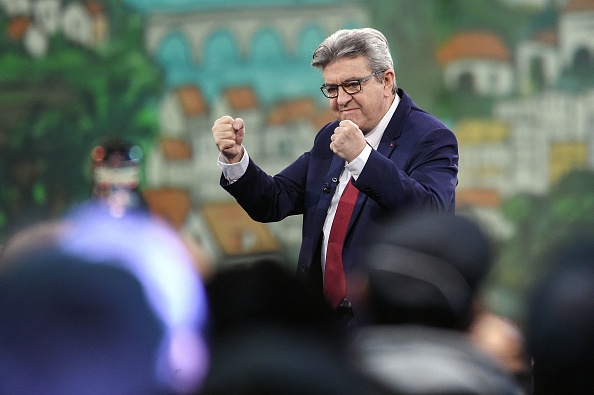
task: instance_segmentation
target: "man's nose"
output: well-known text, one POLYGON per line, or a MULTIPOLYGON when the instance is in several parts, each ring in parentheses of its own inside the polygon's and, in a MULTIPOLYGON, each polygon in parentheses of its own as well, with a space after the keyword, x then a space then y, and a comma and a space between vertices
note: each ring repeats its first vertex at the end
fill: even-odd
POLYGON ((348 94, 341 85, 338 89, 337 104, 342 105, 346 104, 347 103, 352 99, 352 95, 348 94))

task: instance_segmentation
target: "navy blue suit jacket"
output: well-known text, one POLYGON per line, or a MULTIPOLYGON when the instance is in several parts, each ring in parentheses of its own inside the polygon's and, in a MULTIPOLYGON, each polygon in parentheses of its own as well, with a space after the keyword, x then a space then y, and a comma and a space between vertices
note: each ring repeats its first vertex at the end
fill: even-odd
MULTIPOLYGON (((354 184, 360 191, 347 233, 343 251, 343 264, 347 272, 364 249, 366 233, 387 217, 417 210, 430 210, 453 213, 455 205, 455 190, 457 183, 458 148, 455 136, 440 120, 418 108, 404 91, 399 90, 400 102, 385 131, 377 150, 373 150, 362 172, 354 184)), ((246 173, 232 185, 221 176, 221 184, 237 201, 254 220, 261 222, 279 221, 290 215, 303 214, 302 240, 297 269, 299 275, 309 277, 312 269, 319 271, 321 234, 327 211, 336 188, 336 182, 344 166, 344 160, 335 155, 329 148, 331 136, 338 125, 337 121, 325 125, 317 134, 312 148, 275 176, 270 176, 250 160, 246 173)))

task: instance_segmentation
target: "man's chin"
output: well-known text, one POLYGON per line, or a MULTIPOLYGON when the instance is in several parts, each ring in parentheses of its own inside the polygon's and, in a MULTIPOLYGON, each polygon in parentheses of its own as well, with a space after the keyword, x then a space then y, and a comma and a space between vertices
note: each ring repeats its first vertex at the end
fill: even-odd
POLYGON ((343 120, 349 120, 356 124, 358 124, 357 120, 358 118, 354 112, 348 112, 346 113, 341 113, 340 118, 341 122, 343 120))

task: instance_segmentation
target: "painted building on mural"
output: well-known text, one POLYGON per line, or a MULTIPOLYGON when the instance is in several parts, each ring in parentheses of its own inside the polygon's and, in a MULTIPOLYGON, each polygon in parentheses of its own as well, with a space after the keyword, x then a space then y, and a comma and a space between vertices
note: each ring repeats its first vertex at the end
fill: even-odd
POLYGON ((437 55, 444 72, 445 85, 452 91, 470 92, 482 96, 497 97, 489 119, 460 119, 454 127, 460 147, 460 181, 459 188, 460 202, 482 205, 484 201, 494 201, 518 192, 543 193, 562 175, 575 168, 594 167, 594 89, 582 91, 557 88, 563 75, 578 67, 585 67, 594 72, 594 0, 569 0, 563 4, 556 29, 535 32, 533 36, 519 43, 515 49, 507 47, 501 39, 491 32, 464 32, 455 36, 441 48, 437 55), (500 197, 485 200, 485 193, 500 197), (461 42, 469 44, 461 48, 456 44, 461 42))
MULTIPOLYGON (((322 80, 321 74, 309 66, 313 51, 326 36, 341 28, 368 26, 369 16, 363 7, 350 3, 337 8, 334 1, 325 0, 304 5, 247 7, 240 1, 236 7, 211 8, 189 12, 154 12, 148 15, 145 36, 146 49, 165 67, 168 91, 161 101, 159 113, 160 135, 147 160, 147 188, 159 205, 164 208, 163 199, 191 200, 192 204, 182 224, 185 229, 210 246, 222 246, 224 242, 216 239, 214 213, 220 212, 219 206, 225 205, 227 211, 232 210, 238 221, 243 217, 228 204, 233 200, 219 185, 220 170, 216 164, 218 153, 212 137, 211 126, 216 119, 226 114, 243 118, 246 124, 245 145, 251 157, 268 173, 276 174, 311 147, 316 131, 335 118, 319 90, 322 80)), ((301 217, 295 216, 274 224, 257 224, 247 218, 240 221, 244 228, 234 231, 239 240, 225 244, 238 246, 235 255, 258 253, 254 247, 282 245, 295 256, 301 240, 301 217), (262 239, 279 239, 278 244, 262 239)), ((223 248, 209 253, 215 257, 225 252, 223 248)))
POLYGON ((501 97, 509 94, 513 91, 514 83, 510 52, 507 47, 497 35, 489 32, 473 31, 471 32, 463 32, 455 35, 441 47, 437 55, 437 60, 443 69, 444 77, 444 82, 447 88, 453 91, 460 91, 485 96, 501 97))
POLYGON ((22 41, 25 49, 30 56, 38 58, 45 56, 48 51, 51 37, 60 30, 68 40, 88 48, 96 47, 103 43, 107 40, 109 28, 108 18, 104 13, 101 3, 94 1, 83 2, 75 1, 65 4, 58 0, 1 0, 0 5, 10 19, 8 29, 9 34, 14 40, 22 41))
MULTIPOLYGON (((214 256, 233 251, 236 256, 268 252, 276 254, 280 244, 296 249, 301 241, 300 217, 289 218, 279 223, 264 225, 249 220, 219 185, 220 170, 216 165, 217 150, 212 139, 211 127, 215 119, 227 114, 243 118, 247 126, 245 144, 250 154, 268 173, 275 174, 310 148, 317 130, 334 118, 319 90, 323 77, 309 65, 313 50, 328 35, 340 28, 369 26, 371 21, 364 2, 346 2, 339 0, 221 0, 215 1, 179 0, 172 4, 161 1, 161 9, 148 7, 159 0, 123 0, 146 13, 145 50, 163 67, 167 89, 159 104, 159 137, 146 157, 147 196, 154 208, 178 227, 187 231, 217 250, 209 251, 214 256), (228 229, 220 225, 221 212, 237 219, 238 228, 228 229)), ((478 31, 458 32, 438 50, 437 58, 442 68, 445 86, 452 92, 470 93, 493 101, 492 116, 487 119, 458 119, 452 126, 459 140, 461 156, 457 204, 488 208, 487 216, 496 212, 503 198, 519 191, 544 193, 554 181, 574 167, 594 167, 594 90, 558 89, 568 70, 584 67, 594 70, 594 0, 499 0, 512 6, 541 8, 555 3, 560 9, 557 25, 537 32, 518 43, 510 43, 494 32, 478 31)), ((99 1, 19 0, 0 0, 1 11, 8 16, 7 35, 21 43, 30 57, 41 58, 48 52, 52 36, 59 33, 81 48, 98 48, 109 36, 109 19, 99 1)), ((39 94, 53 94, 50 89, 39 94)))
MULTIPOLYGON (((159 135, 153 147, 145 156, 146 185, 143 192, 151 209, 164 217, 177 227, 201 240, 212 257, 224 256, 229 261, 256 254, 279 255, 281 243, 290 250, 300 244, 300 216, 275 224, 266 225, 254 223, 219 186, 220 171, 216 165, 217 151, 212 138, 211 127, 215 119, 225 114, 243 118, 247 125, 246 145, 252 157, 269 173, 274 174, 311 147, 317 129, 334 118, 328 113, 326 100, 318 89, 322 82, 320 73, 309 66, 313 50, 327 35, 340 28, 366 26, 370 20, 365 7, 351 4, 336 6, 339 0, 255 0, 250 2, 227 0, 216 1, 179 1, 174 4, 160 2, 161 9, 151 7, 159 2, 142 0, 135 5, 145 13, 145 49, 163 68, 167 88, 158 108, 159 135), (237 227, 229 230, 220 224, 220 213, 226 213, 236 220, 237 227), (184 2, 190 9, 175 9, 184 2)), ((97 1, 23 0, 0 0, 0 9, 7 17, 7 33, 33 59, 48 56, 54 36, 59 35, 79 49, 97 49, 110 38, 110 16, 105 14, 102 3, 97 1)))

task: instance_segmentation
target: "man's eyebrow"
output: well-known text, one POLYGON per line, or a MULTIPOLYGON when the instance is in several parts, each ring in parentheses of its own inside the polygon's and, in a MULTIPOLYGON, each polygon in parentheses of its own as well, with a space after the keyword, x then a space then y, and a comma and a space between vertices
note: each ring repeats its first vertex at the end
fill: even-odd
POLYGON ((324 85, 329 86, 336 86, 346 82, 357 81, 361 79, 362 78, 354 77, 350 77, 346 79, 337 84, 333 83, 324 83, 324 85))

